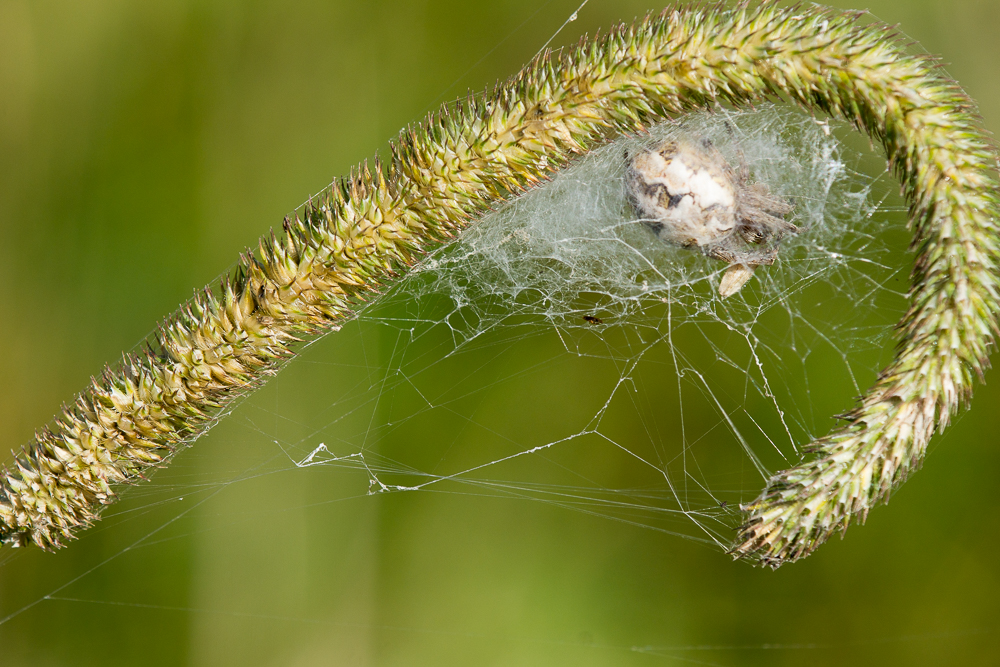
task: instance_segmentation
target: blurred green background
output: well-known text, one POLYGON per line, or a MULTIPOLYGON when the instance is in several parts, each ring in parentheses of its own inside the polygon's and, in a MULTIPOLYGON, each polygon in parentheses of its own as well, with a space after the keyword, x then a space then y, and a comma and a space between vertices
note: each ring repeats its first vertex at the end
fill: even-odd
MULTIPOLYGON (((1000 653, 1000 526, 995 499, 999 474, 997 392, 994 376, 945 436, 935 439, 926 467, 867 522, 807 560, 772 573, 733 563, 717 550, 660 533, 546 505, 459 494, 364 494, 366 478, 342 469, 265 474, 224 488, 217 483, 267 469, 279 420, 309 419, 333 400, 327 393, 311 404, 293 369, 253 399, 255 412, 218 429, 179 458, 148 490, 133 489, 115 517, 57 555, 28 550, 0 554, 0 618, 17 613, 0 626, 0 665, 465 665, 646 664, 781 665, 992 664, 1000 653), (273 406, 274 423, 247 437, 273 406)), ((229 266, 238 252, 330 180, 381 148, 400 128, 446 100, 512 74, 530 58, 579 4, 576 0, 357 2, 313 0, 226 2, 0 0, 0 441, 6 449, 26 442, 95 372, 145 336, 158 319, 229 266)), ((1000 6, 993 0, 871 0, 868 9, 945 59, 949 71, 979 103, 987 128, 1000 128, 1000 6)), ((660 7, 630 0, 592 0, 555 43, 660 7)), ((342 342, 343 359, 391 354, 389 342, 357 332, 342 342)), ((366 367, 336 362, 328 382, 349 388, 366 367)))

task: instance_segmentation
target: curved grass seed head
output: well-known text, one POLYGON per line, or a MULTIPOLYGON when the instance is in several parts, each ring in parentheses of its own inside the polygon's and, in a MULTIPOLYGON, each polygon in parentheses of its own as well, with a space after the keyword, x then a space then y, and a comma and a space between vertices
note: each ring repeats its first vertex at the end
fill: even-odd
MULTIPOLYGON (((844 117, 880 144, 903 184, 917 253, 909 309, 899 326, 896 357, 839 428, 808 446, 806 460, 774 476, 758 499, 748 507, 732 555, 772 566, 802 558, 882 501, 921 463, 928 441, 970 397, 975 379, 983 376, 997 331, 1000 255, 997 153, 979 126, 974 104, 929 58, 907 54, 906 46, 884 26, 858 21, 864 14, 814 6, 785 9, 767 1, 752 6, 670 9, 571 49, 535 58, 519 75, 486 94, 435 114, 393 141, 391 161, 363 166, 313 199, 302 217, 286 221, 283 234, 266 236, 217 291, 207 291, 164 321, 149 348, 99 376, 0 473, 0 542, 54 549, 99 518, 101 508, 115 500, 114 485, 140 483, 147 472, 199 437, 225 408, 272 376, 302 340, 337 328, 355 306, 505 197, 518 195, 579 155, 619 135, 711 105, 745 106, 778 95, 813 113, 844 117)), ((787 204, 719 166, 709 168, 692 154, 661 178, 688 182, 688 191, 647 198, 646 206, 673 216, 670 196, 691 195, 694 180, 711 190, 698 199, 702 231, 681 220, 667 240, 695 245, 708 255, 738 266, 723 281, 723 293, 737 291, 755 266, 771 262, 782 234, 793 232, 787 204)), ((651 166, 666 164, 663 155, 646 159, 651 166)))

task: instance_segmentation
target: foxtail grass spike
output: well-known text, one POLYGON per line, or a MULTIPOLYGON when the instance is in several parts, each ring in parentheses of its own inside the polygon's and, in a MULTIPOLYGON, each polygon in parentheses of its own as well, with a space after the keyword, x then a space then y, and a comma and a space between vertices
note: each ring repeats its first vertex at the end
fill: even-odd
POLYGON ((838 429, 808 446, 805 461, 772 477, 759 498, 748 506, 731 554, 773 567, 803 557, 889 496, 921 463, 931 434, 943 429, 983 375, 998 328, 997 153, 981 129, 971 100, 928 56, 912 55, 887 26, 864 22, 864 13, 742 2, 734 8, 678 6, 564 51, 542 54, 509 81, 482 95, 451 106, 402 132, 391 146, 391 160, 360 167, 308 203, 302 216, 284 220, 282 234, 266 236, 216 290, 204 292, 163 322, 146 351, 127 355, 120 365, 101 374, 0 473, 0 540, 11 545, 63 546, 115 499, 115 487, 136 482, 206 430, 221 411, 273 375, 301 341, 338 327, 355 307, 498 202, 543 181, 575 157, 613 138, 700 108, 727 105, 742 107, 777 96, 811 111, 845 118, 883 147, 907 199, 916 257, 907 311, 899 326, 896 357, 838 429))

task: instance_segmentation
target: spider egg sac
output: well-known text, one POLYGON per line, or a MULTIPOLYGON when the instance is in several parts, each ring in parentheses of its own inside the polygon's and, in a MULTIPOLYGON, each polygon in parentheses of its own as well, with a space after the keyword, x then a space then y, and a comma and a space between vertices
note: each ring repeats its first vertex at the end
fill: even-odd
POLYGON ((725 160, 708 140, 696 142, 670 139, 651 149, 637 153, 632 159, 626 174, 626 184, 629 198, 637 212, 663 241, 684 247, 701 247, 721 241, 732 233, 737 223, 737 195, 732 172, 725 160))

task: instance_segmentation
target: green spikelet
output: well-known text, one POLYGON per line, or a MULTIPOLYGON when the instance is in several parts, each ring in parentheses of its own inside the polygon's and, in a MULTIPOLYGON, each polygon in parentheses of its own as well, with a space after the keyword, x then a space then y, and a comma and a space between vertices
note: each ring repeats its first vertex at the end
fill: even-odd
POLYGON ((909 309, 900 325, 897 357, 838 430, 808 446, 806 460, 772 478, 758 500, 749 506, 732 554, 773 566, 803 557, 890 494, 921 462, 931 434, 945 427, 984 372, 998 324, 997 154, 978 125, 971 100, 926 57, 909 55, 887 27, 859 24, 860 15, 815 7, 784 9, 767 2, 754 6, 671 9, 563 52, 543 55, 496 90, 443 109, 396 138, 388 163, 364 164, 310 202, 301 218, 285 219, 281 235, 268 234, 216 291, 208 290, 163 322, 147 352, 131 355, 93 381, 0 475, 0 539, 7 544, 57 548, 98 518, 100 508, 114 501, 113 486, 141 481, 143 473, 198 437, 222 409, 273 375, 301 341, 337 327, 357 305, 494 204, 545 179, 568 161, 613 137, 692 110, 722 104, 741 106, 777 96, 810 110, 846 118, 882 145, 909 201, 916 257, 909 309))

